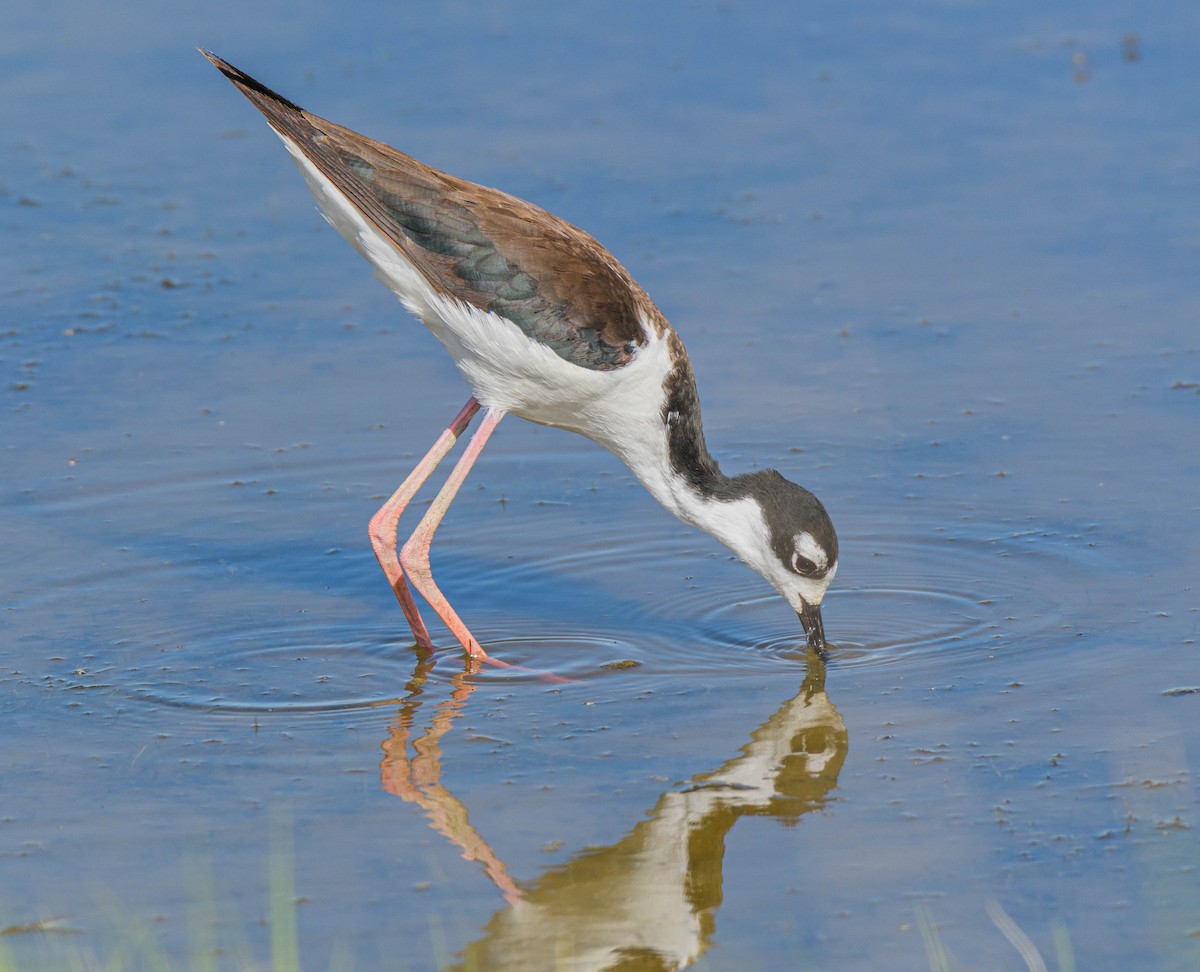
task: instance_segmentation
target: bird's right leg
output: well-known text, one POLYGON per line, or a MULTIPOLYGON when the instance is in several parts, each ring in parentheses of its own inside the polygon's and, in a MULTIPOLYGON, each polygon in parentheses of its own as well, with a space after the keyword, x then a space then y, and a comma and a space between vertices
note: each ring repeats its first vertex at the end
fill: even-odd
POLYGON ((451 449, 480 407, 479 402, 472 396, 412 472, 372 518, 369 525, 369 534, 375 554, 397 598, 418 646, 427 650, 434 649, 430 637, 406 582, 397 552, 397 532, 399 519, 407 505, 439 463, 451 449))

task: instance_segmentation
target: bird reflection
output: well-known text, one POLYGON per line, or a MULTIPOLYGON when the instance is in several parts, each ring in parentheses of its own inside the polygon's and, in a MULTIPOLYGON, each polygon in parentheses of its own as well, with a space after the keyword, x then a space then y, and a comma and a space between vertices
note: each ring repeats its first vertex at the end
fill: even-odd
POLYGON ((479 862, 508 902, 486 925, 483 936, 464 950, 458 969, 666 970, 684 968, 708 949, 723 896, 723 863, 726 835, 741 816, 772 816, 788 823, 823 805, 834 788, 849 745, 845 724, 825 693, 825 662, 810 650, 806 677, 799 691, 755 730, 737 755, 718 767, 662 794, 651 811, 615 845, 588 849, 520 887, 468 819, 466 807, 441 784, 441 739, 464 708, 474 688, 464 675, 456 679, 450 697, 440 703, 428 728, 414 739, 413 726, 430 667, 428 656, 420 662, 396 724, 383 747, 382 780, 386 790, 422 807, 434 828, 460 848, 465 859, 479 862))

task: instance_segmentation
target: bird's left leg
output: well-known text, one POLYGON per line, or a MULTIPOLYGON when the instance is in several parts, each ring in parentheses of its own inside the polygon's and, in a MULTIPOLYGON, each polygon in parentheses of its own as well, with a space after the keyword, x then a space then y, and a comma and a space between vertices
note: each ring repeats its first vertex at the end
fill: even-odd
POLYGON ((399 560, 406 575, 472 657, 478 659, 487 658, 487 654, 470 632, 433 581, 429 558, 429 553, 432 537, 456 494, 494 429, 505 413, 502 409, 488 408, 468 446, 417 528, 400 550, 399 560))

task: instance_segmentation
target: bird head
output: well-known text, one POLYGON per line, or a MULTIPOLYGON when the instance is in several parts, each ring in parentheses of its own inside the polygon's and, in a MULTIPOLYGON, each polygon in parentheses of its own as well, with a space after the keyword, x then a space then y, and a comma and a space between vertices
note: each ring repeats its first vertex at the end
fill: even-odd
POLYGON ((819 651, 824 650, 826 644, 821 608, 822 601, 838 568, 838 545, 837 536, 827 511, 814 494, 771 469, 747 475, 748 494, 756 501, 762 513, 763 530, 750 550, 742 551, 743 559, 763 576, 788 602, 798 616, 810 646, 819 651))

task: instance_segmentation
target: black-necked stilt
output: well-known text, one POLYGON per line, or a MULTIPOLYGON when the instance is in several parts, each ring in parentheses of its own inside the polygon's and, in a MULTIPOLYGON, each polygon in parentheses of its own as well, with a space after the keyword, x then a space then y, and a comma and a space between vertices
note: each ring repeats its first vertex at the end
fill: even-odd
POLYGON ((433 647, 404 577, 422 594, 472 657, 487 655, 433 582, 429 561, 430 539, 499 420, 507 413, 583 434, 614 452, 666 509, 721 541, 776 588, 798 614, 811 646, 823 651, 825 640, 820 605, 838 566, 838 541, 827 511, 812 493, 771 469, 727 477, 706 449, 694 376, 681 340, 660 311, 616 259, 589 234, 526 201, 444 174, 388 146, 306 112, 210 52, 202 51, 262 112, 296 161, 327 220, 375 266, 377 274, 444 345, 473 389, 472 396, 407 479, 370 521, 371 542, 419 645, 433 647), (484 416, 469 445, 418 526, 397 555, 397 526, 404 508, 481 408, 484 416))

